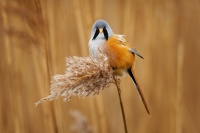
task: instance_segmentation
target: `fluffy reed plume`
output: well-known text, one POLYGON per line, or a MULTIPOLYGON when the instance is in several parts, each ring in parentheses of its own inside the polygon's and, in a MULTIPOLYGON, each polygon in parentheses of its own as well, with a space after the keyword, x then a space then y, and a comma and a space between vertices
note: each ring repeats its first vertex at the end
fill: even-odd
POLYGON ((64 97, 64 101, 69 100, 73 96, 86 97, 89 95, 95 95, 100 93, 104 88, 109 86, 109 84, 114 82, 113 77, 113 71, 109 64, 108 60, 106 56, 102 54, 100 54, 100 58, 99 59, 103 61, 99 62, 97 60, 90 57, 77 57, 75 56, 66 58, 66 67, 67 65, 66 71, 64 75, 56 75, 52 77, 51 85, 50 90, 50 95, 42 99, 35 103, 37 107, 37 105, 47 100, 53 100, 59 97, 64 97))
POLYGON ((75 121, 71 127, 71 129, 73 132, 80 133, 93 133, 92 127, 91 126, 88 121, 87 117, 82 114, 81 112, 75 110, 70 112, 71 116, 75 119, 75 121))

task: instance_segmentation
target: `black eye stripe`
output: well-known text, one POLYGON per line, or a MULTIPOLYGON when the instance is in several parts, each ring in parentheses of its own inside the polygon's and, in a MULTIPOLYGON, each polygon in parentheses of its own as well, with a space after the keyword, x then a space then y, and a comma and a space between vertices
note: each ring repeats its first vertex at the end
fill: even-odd
POLYGON ((108 33, 106 28, 104 26, 103 30, 104 36, 106 39, 107 41, 108 39, 108 33))
MULTIPOLYGON (((103 33, 106 40, 108 40, 108 32, 105 26, 103 29, 103 33)), ((100 32, 99 28, 96 28, 96 30, 92 40, 95 40, 98 35, 100 32)))
POLYGON ((99 29, 97 27, 96 30, 92 40, 93 40, 97 37, 99 33, 99 29))

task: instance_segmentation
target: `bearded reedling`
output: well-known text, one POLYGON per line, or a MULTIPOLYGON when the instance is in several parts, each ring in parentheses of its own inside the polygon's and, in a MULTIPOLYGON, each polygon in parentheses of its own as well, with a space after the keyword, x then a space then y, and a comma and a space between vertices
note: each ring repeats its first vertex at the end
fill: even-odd
POLYGON ((150 113, 139 84, 135 73, 134 64, 136 59, 136 55, 142 58, 143 60, 143 57, 134 49, 129 45, 123 37, 123 35, 120 35, 114 34, 111 28, 106 21, 102 20, 97 20, 94 24, 92 28, 91 37, 89 41, 89 49, 91 56, 99 61, 100 61, 99 56, 100 52, 104 53, 107 57, 110 65, 113 69, 114 73, 114 75, 118 75, 121 76, 125 73, 128 73, 132 79, 135 85, 141 99, 148 114, 150 115, 150 113))

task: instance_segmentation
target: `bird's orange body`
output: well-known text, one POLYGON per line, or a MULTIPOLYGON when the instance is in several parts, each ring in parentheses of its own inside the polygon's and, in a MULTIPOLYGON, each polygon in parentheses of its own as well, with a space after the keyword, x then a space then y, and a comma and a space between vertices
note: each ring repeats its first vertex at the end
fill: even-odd
POLYGON ((130 52, 127 48, 128 47, 129 47, 127 43, 122 41, 118 40, 116 36, 111 36, 105 43, 103 48, 103 52, 107 55, 109 62, 112 68, 114 68, 114 71, 116 75, 121 75, 123 74, 125 69, 130 68, 132 67, 135 61, 135 55, 130 52))

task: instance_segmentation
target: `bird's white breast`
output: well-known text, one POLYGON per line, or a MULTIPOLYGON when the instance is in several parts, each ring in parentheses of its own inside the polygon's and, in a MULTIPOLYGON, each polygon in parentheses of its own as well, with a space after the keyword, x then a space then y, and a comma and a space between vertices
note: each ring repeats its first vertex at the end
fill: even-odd
POLYGON ((98 59, 99 52, 103 52, 104 45, 106 41, 106 40, 100 36, 99 36, 94 40, 90 39, 89 44, 89 49, 90 55, 94 58, 98 59))

